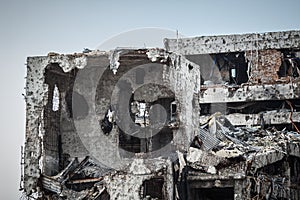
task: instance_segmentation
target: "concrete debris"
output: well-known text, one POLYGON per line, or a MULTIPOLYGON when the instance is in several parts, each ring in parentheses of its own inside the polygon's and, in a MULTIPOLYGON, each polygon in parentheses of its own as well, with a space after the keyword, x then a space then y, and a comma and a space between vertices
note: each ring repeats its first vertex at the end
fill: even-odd
POLYGON ((162 49, 152 48, 153 49, 149 49, 147 53, 146 53, 149 59, 153 62, 156 62, 160 57, 160 62, 166 62, 168 58, 168 54, 163 50, 162 49))
POLYGON ((88 156, 79 163, 77 158, 74 158, 68 165, 65 169, 58 174, 54 176, 50 176, 44 175, 41 179, 43 188, 54 193, 55 195, 59 195, 61 197, 66 197, 70 198, 71 197, 77 199, 82 199, 82 198, 91 200, 93 199, 97 199, 95 196, 99 197, 104 190, 103 186, 99 185, 103 179, 105 174, 109 172, 109 170, 99 166, 97 166, 88 156), (75 192, 84 190, 87 186, 84 185, 88 185, 88 188, 90 188, 90 185, 94 185, 93 190, 86 190, 82 192, 75 192), (72 191, 71 188, 76 188, 76 191, 72 191))
POLYGON ((113 51, 107 52, 86 49, 81 53, 66 55, 54 53, 39 57, 31 57, 27 58, 26 101, 26 139, 24 153, 22 149, 22 173, 20 189, 24 191, 23 197, 35 199, 72 199, 100 200, 155 199, 159 200, 190 199, 198 200, 209 199, 300 199, 300 30, 270 33, 195 37, 193 38, 165 39, 165 49, 142 49, 118 48, 113 51))
POLYGON ((82 69, 87 65, 87 60, 85 55, 84 54, 64 55, 59 55, 55 54, 54 56, 53 54, 50 56, 48 56, 49 60, 48 63, 57 63, 60 65, 64 72, 69 72, 73 69, 75 68, 82 69))
POLYGON ((125 53, 123 49, 117 49, 113 51, 112 51, 109 58, 110 60, 110 68, 113 72, 113 74, 116 74, 120 64, 119 62, 119 58, 121 53, 125 53))
MULTIPOLYGON (((277 165, 283 161, 282 165, 286 165, 284 159, 290 159, 289 155, 295 156, 295 159, 299 160, 300 156, 300 151, 298 151, 296 155, 293 150, 295 144, 299 146, 300 142, 298 133, 285 130, 280 131, 274 128, 268 129, 256 129, 244 127, 237 127, 233 130, 230 130, 222 125, 214 116, 210 120, 216 121, 222 132, 226 137, 217 145, 209 151, 205 151, 191 147, 188 152, 187 159, 190 163, 189 165, 195 170, 201 171, 203 176, 211 177, 209 174, 216 174, 220 175, 226 172, 233 175, 238 173, 249 179, 256 186, 252 192, 259 196, 269 197, 267 198, 282 196, 290 196, 289 192, 290 188, 287 180, 291 179, 290 175, 286 174, 285 167, 283 167, 282 172, 276 175, 268 174, 270 169, 266 170, 265 168, 272 168, 272 165, 277 165)), ((289 168, 292 166, 286 166, 289 168)))

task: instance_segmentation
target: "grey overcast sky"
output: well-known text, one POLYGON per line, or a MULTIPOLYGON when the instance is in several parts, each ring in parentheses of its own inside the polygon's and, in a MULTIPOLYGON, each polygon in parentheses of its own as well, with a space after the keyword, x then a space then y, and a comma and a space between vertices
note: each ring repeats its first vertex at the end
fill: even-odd
MULTIPOLYGON (((20 176, 20 146, 24 144, 25 126, 25 105, 22 95, 26 77, 25 65, 27 56, 45 55, 49 52, 69 53, 80 52, 86 47, 93 49, 111 37, 123 32, 145 27, 155 27, 174 31, 178 30, 182 34, 186 36, 227 34, 238 33, 276 31, 300 29, 300 0, 226 0, 170 1, 150 0, 152 1, 134 0, 121 1, 107 0, 100 1, 92 0, 87 1, 69 0, 53 0, 49 1, 37 0, 0 0, 0 19, 1 35, 0 40, 1 86, 1 104, 0 127, 2 137, 0 147, 1 164, 0 169, 1 180, 0 185, 0 200, 13 200, 21 197, 18 191, 20 176)), ((150 34, 145 34, 143 41, 147 45, 151 43, 146 38, 157 37, 150 34)))

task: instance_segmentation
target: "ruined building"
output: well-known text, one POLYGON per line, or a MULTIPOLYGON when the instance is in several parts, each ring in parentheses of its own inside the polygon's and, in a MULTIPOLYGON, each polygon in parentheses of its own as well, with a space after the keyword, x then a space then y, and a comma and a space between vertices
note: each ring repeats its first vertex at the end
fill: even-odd
POLYGON ((23 170, 21 187, 28 198, 41 199, 78 199, 93 200, 116 199, 180 199, 184 200, 229 199, 300 199, 300 31, 287 31, 256 34, 208 36, 189 38, 164 39, 165 49, 138 49, 126 48, 105 52, 99 50, 69 55, 50 53, 46 56, 27 58, 26 106, 26 140, 22 165, 23 170))

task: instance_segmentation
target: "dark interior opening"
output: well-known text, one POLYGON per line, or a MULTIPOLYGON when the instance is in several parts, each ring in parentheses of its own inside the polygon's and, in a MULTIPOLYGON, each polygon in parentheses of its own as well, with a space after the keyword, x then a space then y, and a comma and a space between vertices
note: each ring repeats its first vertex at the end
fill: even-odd
POLYGON ((84 183, 72 184, 66 183, 66 187, 69 189, 71 189, 78 192, 88 189, 93 187, 95 183, 93 182, 89 183, 84 183))
POLYGON ((158 200, 163 200, 164 198, 163 191, 164 179, 162 178, 152 178, 149 180, 145 180, 143 183, 143 197, 149 197, 154 198, 158 200))
POLYGON ((215 187, 211 188, 194 188, 191 190, 190 197, 189 199, 194 200, 221 200, 219 199, 226 200, 233 200, 234 198, 234 188, 232 187, 218 188, 215 187))
MULTIPOLYGON (((133 101, 133 98, 131 98, 130 109, 130 115, 132 120, 138 125, 143 127, 138 131, 142 131, 148 128, 149 125, 154 126, 160 124, 157 128, 157 130, 151 129, 153 132, 152 137, 144 138, 135 137, 125 132, 119 128, 119 147, 121 148, 120 153, 122 157, 128 157, 128 153, 121 150, 133 153, 147 153, 152 152, 158 150, 162 148, 168 144, 173 140, 173 132, 171 128, 168 123, 176 121, 177 117, 177 106, 174 98, 160 98, 154 102, 148 103, 141 101, 133 101), (152 105, 156 105, 158 104, 164 108, 162 110, 157 107, 152 107, 152 105), (161 113, 165 111, 166 115, 163 113, 161 113)), ((134 155, 130 155, 131 158, 134 155)))
POLYGON ((289 76, 294 77, 299 77, 300 63, 300 59, 295 51, 291 49, 282 49, 281 52, 283 57, 282 59, 282 63, 279 69, 278 74, 279 77, 285 77, 289 76))
POLYGON ((43 139, 44 151, 45 154, 48 158, 44 166, 44 170, 45 174, 51 176, 56 174, 63 169, 62 144, 61 132, 60 128, 61 124, 61 110, 62 94, 68 90, 72 87, 78 70, 74 69, 67 73, 65 73, 58 63, 49 64, 46 68, 44 76, 45 78, 45 82, 48 86, 48 100, 46 105, 44 109, 44 118, 45 134, 43 139))
MULTIPOLYGON (((254 175, 255 178, 251 178, 250 180, 251 184, 250 191, 251 198, 255 197, 260 199, 264 199, 265 195, 266 194, 264 194, 267 189, 272 189, 270 190, 269 191, 270 199, 287 199, 285 195, 288 189, 288 188, 292 188, 288 184, 288 178, 286 173, 290 166, 289 165, 288 160, 289 160, 286 156, 286 158, 265 166, 259 169, 258 170, 254 175), (260 186, 262 187, 257 187, 257 180, 261 181, 264 183, 260 186)), ((293 179, 291 175, 291 179, 293 179)), ((290 173, 292 173, 291 170, 290 173)))
MULTIPOLYGON (((162 148, 168 144, 173 140, 173 132, 170 128, 166 127, 164 127, 156 134, 151 137, 147 138, 143 138, 135 137, 131 135, 124 132, 119 128, 119 147, 123 150, 133 153, 147 153, 152 152, 158 150, 162 148)), ((125 153, 124 155, 122 153, 121 156, 123 155, 125 157, 129 155, 125 153)))
POLYGON ((300 190, 300 158, 294 156, 290 156, 288 160, 289 160, 290 171, 290 175, 292 187, 294 187, 298 190, 300 190))
MULTIPOLYGON (((200 109, 201 107, 200 114, 203 115, 210 115, 215 113, 216 112, 220 112, 223 114, 241 113, 246 114, 256 114, 260 112, 267 111, 285 109, 290 109, 290 107, 286 100, 274 100, 270 101, 266 101, 246 102, 236 102, 205 104, 200 104, 200 109)), ((292 103, 293 107, 293 112, 297 112, 300 111, 300 100, 298 99, 290 99, 292 100, 288 100, 292 103)))
POLYGON ((148 139, 147 138, 147 143, 149 147, 147 148, 148 150, 148 152, 153 151, 159 150, 160 149, 169 144, 170 144, 173 139, 173 132, 170 128, 166 127, 164 127, 164 128, 157 133, 157 134, 152 137, 148 139), (150 145, 150 139, 151 141, 151 148, 150 145))
POLYGON ((135 137, 131 135, 127 134, 124 132, 119 128, 119 147, 124 150, 129 152, 136 153, 140 153, 141 151, 141 139, 137 137, 135 137))
POLYGON ((280 160, 280 161, 275 162, 271 164, 265 166, 261 168, 260 168, 258 173, 261 173, 271 175, 279 175, 284 176, 285 174, 284 160, 280 160))
POLYGON ((231 84, 235 84, 239 85, 248 81, 248 77, 247 73, 248 65, 245 59, 244 53, 242 52, 236 52, 234 53, 229 53, 215 54, 214 53, 213 58, 221 73, 223 80, 228 82, 231 84), (224 73, 228 73, 229 75, 229 80, 226 80, 224 75, 222 75, 224 73))
POLYGON ((80 94, 75 91, 74 92, 72 88, 66 92, 66 97, 65 97, 69 113, 69 117, 72 118, 77 119, 81 119, 87 116, 89 111, 89 108, 86 99, 80 94))
POLYGON ((101 195, 97 198, 94 200, 110 200, 110 196, 108 192, 107 191, 106 189, 105 191, 101 193, 101 195))
POLYGON ((185 56, 190 60, 195 63, 201 66, 201 73, 202 85, 206 81, 210 81, 214 84, 219 84, 223 82, 227 82, 227 83, 235 85, 239 85, 248 81, 248 77, 247 72, 248 68, 248 64, 245 59, 244 52, 234 52, 230 53, 209 54, 197 55, 191 55, 185 56))

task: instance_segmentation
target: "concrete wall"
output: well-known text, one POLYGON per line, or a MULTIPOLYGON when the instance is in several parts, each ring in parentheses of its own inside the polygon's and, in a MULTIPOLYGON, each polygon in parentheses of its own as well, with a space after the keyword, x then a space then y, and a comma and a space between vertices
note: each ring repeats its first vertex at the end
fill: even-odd
POLYGON ((248 51, 271 49, 298 48, 300 47, 300 31, 286 31, 284 32, 272 32, 262 33, 240 34, 229 35, 211 36, 205 36, 190 38, 169 39, 165 39, 164 42, 166 50, 178 53, 178 54, 187 55, 203 54, 218 53, 233 52, 248 51))

